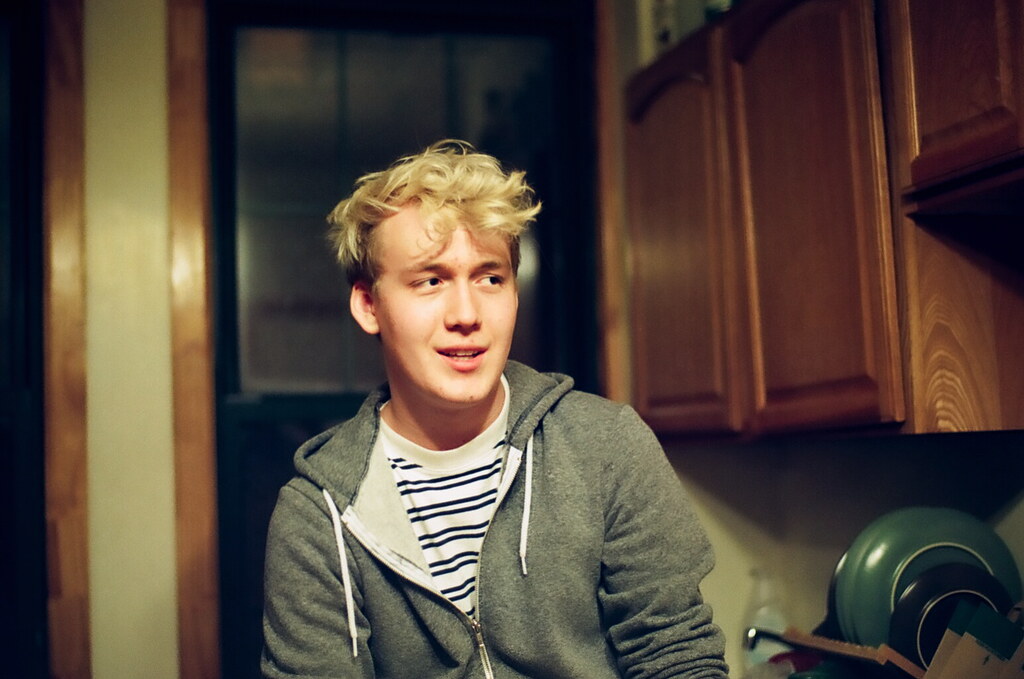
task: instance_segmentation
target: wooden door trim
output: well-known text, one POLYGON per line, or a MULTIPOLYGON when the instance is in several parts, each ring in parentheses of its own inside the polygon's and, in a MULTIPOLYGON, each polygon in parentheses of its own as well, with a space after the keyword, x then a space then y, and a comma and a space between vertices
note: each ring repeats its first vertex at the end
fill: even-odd
POLYGON ((206 9, 203 0, 167 0, 169 141, 169 196, 173 406, 179 653, 180 679, 212 679, 220 677, 219 597, 211 282, 211 229, 209 135, 207 91, 206 9))
POLYGON ((630 401, 632 389, 630 366, 629 309, 626 266, 625 205, 623 195, 623 98, 619 72, 616 66, 618 45, 613 0, 596 0, 595 5, 595 65, 598 142, 597 154, 599 191, 598 218, 598 273, 600 348, 600 384, 605 396, 620 401, 630 401))
POLYGON ((44 287, 43 291, 45 440, 44 459, 50 676, 61 679, 88 679, 91 675, 87 491, 86 363, 85 352, 84 117, 83 0, 50 0, 45 7, 45 53, 43 173, 44 287))

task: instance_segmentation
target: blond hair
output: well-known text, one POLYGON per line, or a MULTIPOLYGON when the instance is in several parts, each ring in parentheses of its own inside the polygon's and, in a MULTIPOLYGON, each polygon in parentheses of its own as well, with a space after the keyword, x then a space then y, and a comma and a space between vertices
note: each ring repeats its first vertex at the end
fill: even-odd
POLYGON ((338 204, 328 217, 330 240, 350 283, 361 282, 374 283, 379 272, 375 255, 373 231, 381 222, 410 204, 418 204, 426 224, 439 235, 445 235, 461 225, 473 230, 501 234, 509 244, 513 272, 519 267, 519 236, 536 217, 542 205, 534 199, 534 192, 525 182, 525 173, 521 171, 505 171, 494 157, 476 151, 469 143, 457 140, 444 140, 430 146, 420 153, 400 158, 386 170, 367 174, 357 180, 353 194, 338 204))

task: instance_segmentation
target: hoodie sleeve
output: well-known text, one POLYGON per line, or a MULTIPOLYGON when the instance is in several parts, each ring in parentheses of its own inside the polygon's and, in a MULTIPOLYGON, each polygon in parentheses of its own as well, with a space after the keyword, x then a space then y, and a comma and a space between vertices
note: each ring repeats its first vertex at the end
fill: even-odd
POLYGON ((699 586, 714 564, 710 543, 657 439, 632 408, 624 407, 617 420, 613 440, 621 442, 618 454, 611 455, 605 466, 606 532, 599 597, 623 676, 632 679, 701 678, 724 679, 727 675, 722 631, 712 623, 712 610, 703 600, 699 586))
MULTIPOLYGON (((268 534, 265 567, 262 672, 266 679, 292 678, 321 679, 361 679, 374 677, 374 667, 365 641, 369 636, 367 621, 362 612, 362 594, 358 585, 358 574, 353 572, 353 597, 359 645, 355 655, 351 644, 339 555, 329 513, 318 491, 312 490, 309 496, 293 485, 307 483, 299 480, 283 488, 272 516, 268 534)), ((354 563, 349 552, 347 561, 354 563)))

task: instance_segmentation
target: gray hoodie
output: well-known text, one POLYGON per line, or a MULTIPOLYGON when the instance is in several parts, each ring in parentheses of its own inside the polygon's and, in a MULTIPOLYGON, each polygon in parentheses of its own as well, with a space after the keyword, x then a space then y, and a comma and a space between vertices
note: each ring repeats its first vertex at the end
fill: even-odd
POLYGON ((371 395, 354 418, 308 441, 294 456, 298 474, 281 490, 269 529, 265 571, 263 675, 269 677, 448 679, 457 677, 532 678, 725 678, 724 640, 698 587, 714 563, 709 542, 655 436, 630 407, 572 389, 572 379, 509 362, 505 372, 511 388, 507 457, 496 510, 481 550, 476 621, 436 591, 387 464, 373 452, 386 389, 371 395))

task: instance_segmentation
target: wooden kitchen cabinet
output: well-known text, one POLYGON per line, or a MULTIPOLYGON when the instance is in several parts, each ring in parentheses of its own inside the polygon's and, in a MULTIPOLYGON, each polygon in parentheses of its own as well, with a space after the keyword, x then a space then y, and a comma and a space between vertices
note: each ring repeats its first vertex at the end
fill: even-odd
POLYGON ((740 431, 754 433, 870 425, 899 421, 904 415, 891 236, 891 218, 871 0, 746 0, 723 21, 701 31, 636 76, 628 89, 627 180, 633 279, 634 403, 657 431, 740 431))
POLYGON ((920 188, 1024 157, 1024 0, 892 0, 879 4, 885 15, 885 54, 891 66, 892 94, 891 105, 897 115, 905 118, 899 131, 907 136, 899 142, 904 151, 896 159, 895 177, 897 189, 920 188))
POLYGON ((950 0, 895 0, 884 4, 880 27, 892 179, 897 198, 893 208, 898 261, 900 268, 905 377, 909 404, 905 432, 986 431, 1024 428, 1024 268, 1018 245, 1024 220, 1024 35, 1024 0, 979 0, 967 3, 950 0))
POLYGON ((631 81, 627 94, 628 117, 626 129, 627 186, 632 262, 632 360, 635 408, 659 432, 732 432, 741 428, 741 395, 736 381, 737 365, 735 294, 737 275, 725 250, 729 247, 725 210, 727 179, 722 162, 724 134, 719 84, 721 67, 713 68, 711 56, 717 32, 705 29, 674 49, 631 81))
POLYGON ((758 432, 879 424, 903 420, 904 410, 889 195, 872 0, 767 0, 743 3, 722 26, 731 155, 733 216, 741 244, 744 291, 742 297, 749 375, 748 429, 758 432))
POLYGON ((630 81, 627 135, 627 196, 632 257, 634 403, 659 432, 737 432, 747 434, 883 425, 904 433, 1024 429, 1024 269, 1017 246, 1024 221, 1024 0, 894 0, 877 4, 869 0, 747 0, 657 61, 630 81))

